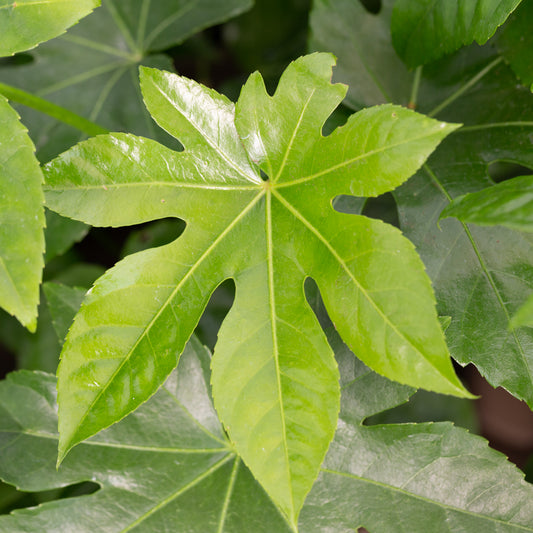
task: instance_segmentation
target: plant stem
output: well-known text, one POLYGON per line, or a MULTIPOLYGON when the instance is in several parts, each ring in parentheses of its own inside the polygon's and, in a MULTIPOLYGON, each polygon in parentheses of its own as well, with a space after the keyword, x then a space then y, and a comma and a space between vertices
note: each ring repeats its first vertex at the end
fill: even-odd
POLYGON ((108 133, 108 130, 66 109, 23 90, 1 83, 0 84, 0 94, 2 94, 8 99, 13 102, 19 103, 48 115, 60 121, 73 127, 90 136, 108 133))
POLYGON ((413 83, 411 93, 410 99, 407 107, 410 109, 416 109, 418 93, 423 66, 418 66, 415 71, 413 83))

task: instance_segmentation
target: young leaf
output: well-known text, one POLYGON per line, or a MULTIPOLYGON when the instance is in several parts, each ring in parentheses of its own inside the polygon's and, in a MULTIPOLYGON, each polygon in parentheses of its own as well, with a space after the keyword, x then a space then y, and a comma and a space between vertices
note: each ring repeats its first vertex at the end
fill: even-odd
POLYGON ((0 432, 3 448, 0 460, 0 478, 26 491, 42 491, 88 480, 98 483, 99 489, 91 495, 60 500, 0 517, 0 531, 35 533, 39 531, 75 531, 81 533, 138 531, 186 531, 208 533, 240 533, 244 531, 289 533, 291 529, 236 455, 224 436, 209 397, 209 354, 194 338, 184 352, 178 369, 152 399, 122 422, 79 446, 64 462, 59 472, 54 465, 58 440, 54 377, 41 373, 20 372, 12 374, 0 384, 0 432))
POLYGON ((521 0, 421 0, 414 2, 410 0, 397 0, 394 5, 391 23, 392 42, 399 56, 411 67, 428 63, 437 59, 475 41, 483 45, 519 4, 521 0))
POLYGON ((479 225, 501 225, 513 229, 529 232, 533 232, 533 176, 522 176, 501 183, 474 193, 461 196, 453 200, 442 212, 440 218, 453 217, 457 218, 463 222, 472 223, 479 225))
POLYGON ((185 78, 152 69, 141 69, 141 84, 148 109, 163 128, 180 139, 186 151, 177 153, 146 139, 118 134, 94 138, 70 150, 46 166, 48 207, 64 215, 97 225, 122 225, 171 216, 183 218, 188 225, 180 238, 168 245, 129 256, 100 279, 84 303, 67 337, 59 370, 60 461, 71 447, 126 415, 153 394, 177 362, 177 357, 196 325, 213 290, 225 279, 234 278, 237 287, 236 300, 220 331, 213 361, 213 392, 218 413, 244 461, 293 524, 315 478, 335 429, 338 407, 338 373, 331 349, 303 294, 305 277, 315 278, 339 332, 362 360, 379 372, 402 382, 456 395, 467 395, 453 372, 435 310, 431 287, 413 247, 396 229, 365 217, 335 212, 331 203, 338 194, 376 195, 393 188, 409 177, 453 126, 427 118, 400 107, 384 106, 361 112, 328 137, 321 136, 322 125, 343 96, 346 88, 329 83, 333 58, 328 54, 313 54, 289 65, 273 98, 268 97, 259 74, 252 75, 241 93, 234 120, 234 105, 215 92, 185 78), (252 161, 256 161, 270 178, 263 181, 252 161))
POLYGON ((73 2, 66 2, 62 0, 48 0, 44 2, 36 2, 32 0, 0 0, 0 34, 2 38, 0 42, 0 57, 9 55, 33 48, 42 42, 53 38, 65 32, 67 28, 77 23, 81 18, 86 16, 94 9, 100 5, 100 0, 77 0, 73 2))
POLYGON ((4 97, 0 96, 0 190, 0 305, 16 318, 31 331, 35 331, 39 296, 39 287, 42 275, 44 244, 43 230, 44 226, 44 197, 41 189, 43 176, 34 154, 34 147, 16 112, 10 107, 4 97))
MULTIPOLYGON (((62 106, 112 131, 127 131, 169 142, 169 138, 160 131, 150 118, 143 104, 138 82, 138 68, 140 64, 169 70, 173 69, 171 57, 158 52, 180 43, 195 32, 234 16, 251 7, 253 0, 205 0, 190 2, 176 1, 118 0, 103 0, 101 8, 69 30, 67 34, 42 45, 31 54, 34 61, 27 64, 0 68, 0 80, 28 91, 62 106)), ((40 160, 47 161, 80 140, 80 132, 32 109, 20 108, 22 117, 36 143, 40 160)))

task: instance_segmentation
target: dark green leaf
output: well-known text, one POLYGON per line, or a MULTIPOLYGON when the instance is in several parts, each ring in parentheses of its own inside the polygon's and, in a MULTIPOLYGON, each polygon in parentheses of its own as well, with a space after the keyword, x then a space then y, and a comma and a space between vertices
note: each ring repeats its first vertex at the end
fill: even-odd
POLYGON ((391 25, 392 41, 395 49, 408 66, 413 67, 428 63, 475 41, 483 45, 505 21, 511 12, 517 7, 521 0, 419 0, 415 2, 411 0, 396 0, 393 11, 391 25))
MULTIPOLYGON (((195 32, 238 14, 251 6, 253 0, 204 0, 192 2, 188 0, 159 1, 145 0, 103 0, 102 7, 74 27, 65 35, 41 46, 32 54, 33 62, 25 65, 0 68, 0 80, 35 93, 113 131, 130 131, 137 134, 169 141, 152 121, 143 104, 138 82, 138 68, 140 64, 160 68, 173 69, 171 58, 159 52, 182 41, 195 32)), ((35 111, 23 108, 20 112, 37 146, 39 158, 46 161, 80 140, 79 132, 35 111)))
POLYGON ((73 531, 81 533, 139 531, 184 531, 208 533, 276 532, 287 533, 291 530, 239 459, 224 436, 207 392, 209 385, 209 353, 194 339, 183 353, 179 369, 153 398, 125 420, 78 447, 63 463, 58 471, 54 468, 58 440, 54 377, 47 374, 23 372, 12 374, 0 384, 0 439, 2 443, 0 462, 0 478, 26 491, 39 491, 62 487, 88 479, 101 486, 93 495, 65 499, 0 517, 0 530, 12 533, 34 532, 73 531))
POLYGON ((33 48, 40 43, 53 38, 65 32, 67 28, 75 24, 83 17, 89 14, 92 10, 100 5, 100 0, 77 0, 73 2, 66 2, 62 0, 49 0, 45 2, 37 2, 33 0, 0 0, 0 34, 2 38, 0 42, 0 57, 9 55, 33 48))
POLYGON ((533 90, 533 33, 531 30, 531 22, 533 19, 533 2, 530 0, 523 0, 521 4, 509 18, 507 23, 499 34, 497 40, 497 46, 510 65, 513 70, 520 79, 533 90))

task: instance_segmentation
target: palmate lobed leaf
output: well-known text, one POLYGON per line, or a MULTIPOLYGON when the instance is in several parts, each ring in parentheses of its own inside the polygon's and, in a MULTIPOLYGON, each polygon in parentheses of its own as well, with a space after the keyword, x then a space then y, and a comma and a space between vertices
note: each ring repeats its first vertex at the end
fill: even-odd
POLYGON ((56 37, 100 5, 100 0, 78 0, 74 2, 66 2, 62 0, 49 0, 37 2, 33 0, 0 0, 0 34, 2 38, 0 42, 0 57, 10 55, 33 48, 42 42, 56 37))
POLYGON ((397 0, 394 5, 391 23, 392 42, 396 51, 409 67, 426 64, 475 41, 480 44, 484 44, 522 1, 520 0, 420 0, 416 2, 409 0, 397 0))
POLYGON ((46 166, 46 205, 60 213, 94 225, 127 225, 169 216, 184 218, 187 226, 182 236, 173 243, 126 257, 98 281, 86 299, 65 342, 59 369, 60 462, 71 447, 125 416, 152 395, 174 367, 213 290, 226 278, 236 280, 236 300, 221 328, 213 360, 212 383, 216 409, 240 455, 293 526, 335 431, 339 400, 338 371, 326 337, 306 301, 302 287, 307 276, 315 278, 338 331, 359 357, 375 370, 400 382, 457 395, 467 395, 454 374, 436 314, 432 289, 412 245, 396 229, 366 217, 338 214, 331 203, 339 194, 374 195, 394 188, 416 171, 441 139, 456 127, 424 117, 401 107, 384 106, 360 112, 327 138, 320 133, 326 119, 345 94, 344 86, 330 84, 333 57, 328 54, 316 54, 294 61, 285 72, 274 97, 268 97, 259 74, 253 74, 243 89, 236 109, 225 97, 188 79, 151 69, 141 69, 141 84, 148 109, 161 126, 185 145, 184 152, 175 152, 149 140, 119 133, 90 139, 67 152, 46 166), (269 176, 263 182, 256 164, 269 176))
MULTIPOLYGON (((224 436, 209 397, 209 353, 193 338, 167 382, 147 403, 118 424, 78 446, 57 472, 54 465, 58 437, 54 377, 43 373, 17 372, 0 383, 0 439, 4 448, 0 458, 0 478, 26 491, 39 491, 65 487, 89 479, 98 484, 96 492, 80 497, 65 498, 0 517, 0 531, 23 533, 62 531, 118 533, 128 531, 187 531, 193 533, 241 533, 245 531, 287 533, 293 531, 241 461, 224 436)), ((303 508, 298 524, 299 533, 353 531, 363 524, 371 531, 398 532, 398 509, 401 505, 402 528, 414 533, 461 531, 496 531, 503 533, 531 531, 533 491, 517 468, 505 461, 504 456, 488 448, 487 442, 447 423, 362 426, 360 422, 370 415, 405 401, 413 390, 387 380, 368 369, 347 350, 335 348, 344 381, 341 420, 320 475, 303 508)))

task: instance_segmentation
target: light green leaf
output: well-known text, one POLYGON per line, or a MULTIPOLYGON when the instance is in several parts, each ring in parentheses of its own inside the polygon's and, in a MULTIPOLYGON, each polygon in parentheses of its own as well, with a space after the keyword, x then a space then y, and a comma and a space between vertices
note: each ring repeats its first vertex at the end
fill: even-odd
POLYGON ((526 0, 511 14, 507 23, 497 37, 497 45, 499 50, 506 59, 517 76, 521 79, 524 84, 528 86, 533 90, 533 32, 531 32, 531 21, 533 18, 533 2, 526 0))
POLYGON ((394 5, 391 23, 392 42, 399 56, 411 67, 428 63, 475 41, 483 45, 519 4, 521 0, 420 0, 416 2, 409 0, 397 0, 394 5))
POLYGON ((39 287, 42 275, 44 244, 43 230, 44 226, 44 198, 41 188, 43 177, 34 153, 34 147, 27 134, 27 130, 19 121, 18 115, 7 103, 4 97, 0 95, 0 189, 0 305, 31 331, 35 331, 39 296, 39 287))
POLYGON ((461 196, 453 200, 443 211, 440 218, 454 217, 464 222, 480 225, 501 225, 513 229, 524 231, 533 232, 533 176, 522 176, 501 183, 474 193, 461 196))
POLYGON ((460 396, 467 394, 453 372, 435 310, 430 284, 414 248, 396 229, 366 217, 336 213, 331 203, 340 194, 375 194, 392 189, 411 175, 446 134, 456 128, 399 107, 385 106, 361 112, 327 138, 321 135, 322 124, 344 95, 344 88, 330 83, 333 60, 329 54, 313 54, 289 65, 273 98, 268 97, 259 75, 252 75, 241 94, 234 119, 234 105, 215 92, 185 78, 152 69, 142 69, 141 83, 147 107, 162 127, 179 138, 186 150, 178 153, 145 139, 119 134, 91 138, 47 165, 47 206, 64 215, 97 225, 126 225, 169 216, 184 218, 187 226, 182 236, 172 243, 127 257, 104 275, 88 295, 67 337, 59 370, 60 461, 71 447, 126 415, 153 394, 172 369, 216 286, 230 277, 236 281, 236 300, 220 331, 213 361, 213 393, 217 410, 240 455, 293 526, 335 430, 338 407, 338 371, 326 338, 304 297, 303 284, 308 275, 317 281, 329 312, 343 338, 365 363, 395 380, 460 396), (260 164, 270 178, 264 182, 253 162, 260 164))
MULTIPOLYGON (((140 64, 172 70, 172 59, 159 51, 183 42, 187 37, 204 28, 232 17, 251 7, 253 0, 199 0, 192 2, 188 0, 157 1, 153 0, 103 0, 101 8, 72 28, 65 35, 44 44, 32 53, 33 62, 27 64, 0 68, 0 80, 40 96, 112 131, 126 131, 158 139, 167 143, 172 142, 154 123, 144 107, 138 83, 138 68, 140 64)), ((20 112, 37 146, 39 159, 46 162, 81 139, 78 131, 36 111, 21 107, 20 112)))
POLYGON ((0 57, 9 55, 33 48, 42 42, 53 38, 65 32, 67 28, 77 23, 81 18, 86 16, 94 9, 100 5, 100 0, 77 0, 73 2, 66 2, 62 0, 50 0, 37 2, 33 0, 0 0, 0 34, 2 38, 0 45, 0 57))

